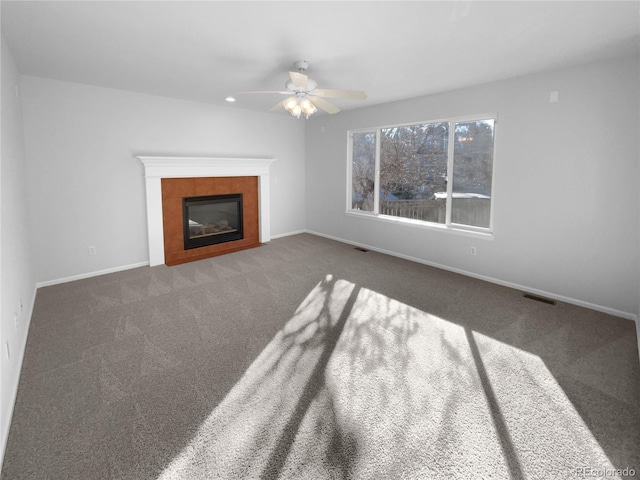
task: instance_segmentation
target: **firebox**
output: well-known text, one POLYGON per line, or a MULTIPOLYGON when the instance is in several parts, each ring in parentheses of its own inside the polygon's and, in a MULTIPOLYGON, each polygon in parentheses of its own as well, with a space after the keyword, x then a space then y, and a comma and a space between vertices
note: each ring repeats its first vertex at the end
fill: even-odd
POLYGON ((243 239, 243 225, 242 214, 243 210, 242 193, 232 194, 204 196, 183 198, 184 249, 186 250, 226 242, 243 239))

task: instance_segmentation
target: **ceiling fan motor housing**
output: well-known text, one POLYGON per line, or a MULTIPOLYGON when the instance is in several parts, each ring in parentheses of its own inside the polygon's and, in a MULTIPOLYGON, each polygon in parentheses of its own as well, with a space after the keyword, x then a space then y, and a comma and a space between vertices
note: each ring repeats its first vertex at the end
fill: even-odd
POLYGON ((286 89, 293 92, 310 92, 316 89, 317 85, 317 82, 310 78, 308 78, 307 81, 307 86, 306 90, 304 90, 299 86, 295 85, 292 80, 288 80, 285 84, 286 89))
POLYGON ((302 73, 309 67, 309 63, 310 62, 302 60, 304 61, 299 61, 295 63, 295 66, 298 71, 302 73))

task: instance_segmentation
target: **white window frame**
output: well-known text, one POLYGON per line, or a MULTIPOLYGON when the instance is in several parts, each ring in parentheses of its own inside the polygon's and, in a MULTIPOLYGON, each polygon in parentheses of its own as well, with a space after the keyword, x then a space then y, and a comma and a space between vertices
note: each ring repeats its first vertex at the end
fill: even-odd
POLYGON ((486 238, 493 238, 494 206, 495 202, 494 185, 496 166, 496 142, 498 118, 498 113, 490 113, 434 120, 422 121, 348 130, 347 135, 347 176, 346 215, 371 219, 378 221, 404 224, 426 229, 443 231, 486 238), (453 181, 447 181, 446 212, 445 224, 379 214, 379 189, 381 133, 382 129, 415 125, 439 123, 449 123, 449 132, 447 158, 447 177, 452 178, 455 142, 455 124, 490 119, 494 120, 494 126, 491 191, 489 228, 460 224, 451 222, 452 208, 452 197, 453 181), (353 137, 354 133, 375 133, 376 137, 375 165, 374 170, 374 205, 373 212, 354 210, 352 206, 352 191, 353 137))

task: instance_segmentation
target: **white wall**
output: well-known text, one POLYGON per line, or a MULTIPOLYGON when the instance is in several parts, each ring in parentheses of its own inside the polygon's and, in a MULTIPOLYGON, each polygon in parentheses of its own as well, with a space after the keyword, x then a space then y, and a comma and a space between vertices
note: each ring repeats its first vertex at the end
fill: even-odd
POLYGON ((0 216, 1 220, 0 235, 0 348, 0 469, 4 454, 29 326, 35 293, 35 279, 30 254, 30 243, 27 221, 29 217, 27 197, 27 181, 21 113, 19 96, 20 86, 19 77, 13 58, 3 38, 1 42, 1 146, 0 169, 0 216))
POLYGON ((144 181, 142 165, 134 155, 239 156, 263 156, 276 158, 271 170, 271 232, 273 236, 305 229, 305 201, 304 124, 289 116, 244 111, 231 107, 223 107, 46 79, 24 76, 22 80, 25 136, 31 194, 32 230, 36 238, 34 252, 38 282, 49 282, 148 262, 144 181), (88 246, 97 246, 97 256, 88 256, 88 246))
MULTIPOLYGON (((339 115, 311 118, 307 126, 307 228, 312 231, 483 277, 505 284, 517 286, 631 318, 638 314, 639 270, 639 132, 638 59, 634 57, 555 71, 404 101, 344 112, 339 115), (347 130, 361 128, 494 112, 500 115, 496 129, 495 168, 493 194, 494 240, 487 240, 440 231, 399 226, 345 215, 346 185, 347 130), (549 99, 552 90, 559 90, 559 103, 550 103, 549 99), (477 257, 469 254, 470 246, 477 246, 477 257)), ((425 82, 438 73, 425 71, 425 82)))

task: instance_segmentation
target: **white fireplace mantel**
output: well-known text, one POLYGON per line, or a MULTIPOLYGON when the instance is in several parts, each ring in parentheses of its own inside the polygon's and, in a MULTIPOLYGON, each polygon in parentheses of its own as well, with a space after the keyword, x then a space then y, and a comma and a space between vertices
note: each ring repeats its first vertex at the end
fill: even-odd
POLYGON ((270 166, 277 159, 267 158, 231 158, 209 157, 175 157, 137 156, 144 166, 146 189, 147 221, 148 230, 149 262, 150 266, 165 264, 161 179, 166 178, 222 177, 235 176, 258 176, 259 220, 259 242, 264 243, 270 241, 270 205, 269 178, 270 166))

